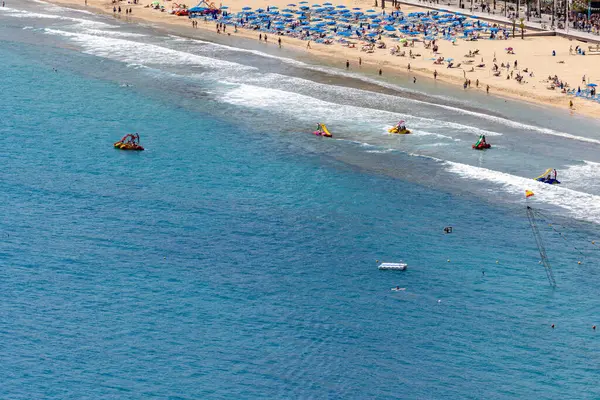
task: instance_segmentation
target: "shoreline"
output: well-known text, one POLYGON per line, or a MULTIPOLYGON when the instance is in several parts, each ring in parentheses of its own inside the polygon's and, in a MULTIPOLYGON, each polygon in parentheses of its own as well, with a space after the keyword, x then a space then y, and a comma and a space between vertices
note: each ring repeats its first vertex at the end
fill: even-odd
MULTIPOLYGON (((596 102, 565 95, 558 90, 546 90, 546 85, 535 75, 533 83, 519 84, 511 79, 491 77, 491 71, 483 70, 468 71, 456 68, 447 68, 443 65, 433 65, 422 46, 405 49, 421 53, 420 58, 396 57, 390 55, 387 49, 371 55, 354 48, 345 47, 339 44, 327 45, 311 42, 311 50, 306 49, 307 41, 283 35, 279 36, 271 35, 270 46, 278 46, 275 38, 281 38, 283 47, 299 56, 303 51, 312 60, 320 64, 334 66, 339 63, 342 72, 346 61, 350 61, 349 72, 376 78, 380 68, 385 78, 398 74, 427 79, 431 82, 438 81, 444 84, 462 87, 466 79, 471 80, 471 86, 464 90, 483 92, 490 86, 489 95, 508 100, 516 100, 530 105, 541 106, 550 106, 556 109, 587 117, 600 117, 600 105, 596 102), (359 56, 362 60, 361 67, 357 68, 359 56), (574 102, 574 107, 569 109, 569 101, 574 102), (433 78, 434 71, 438 72, 437 79, 433 78), (476 81, 480 83, 479 87, 475 87, 476 81)), ((141 4, 119 4, 133 10, 132 15, 116 14, 112 12, 113 4, 105 0, 87 0, 87 6, 73 0, 46 0, 50 3, 70 8, 89 11, 99 15, 108 16, 125 22, 151 24, 154 28, 168 32, 172 28, 177 27, 178 33, 193 39, 200 39, 196 33, 199 28, 204 34, 225 36, 216 32, 216 22, 197 19, 197 28, 192 28, 190 18, 173 15, 145 7, 141 4)), ((461 41, 456 46, 443 42, 442 54, 447 54, 448 50, 458 54, 470 51, 469 47, 479 48, 487 45, 481 54, 489 57, 490 47, 501 47, 509 42, 515 46, 523 43, 533 45, 535 41, 551 41, 551 46, 557 41, 563 41, 568 45, 570 40, 556 37, 546 38, 537 37, 533 38, 490 41, 467 42, 461 41)), ((258 41, 256 35, 263 32, 238 27, 237 32, 226 32, 227 36, 258 41)), ((266 6, 267 0, 249 0, 253 6, 266 6)), ((406 12, 417 10, 418 8, 404 5, 402 11, 406 12)), ((354 5, 365 6, 361 0, 352 0, 354 5)), ((272 0, 268 4, 278 1, 285 3, 285 0, 272 0)), ((531 71, 538 71, 537 66, 532 66, 531 71)), ((231 12, 237 12, 234 7, 230 7, 231 12)), ((597 63, 600 67, 600 57, 597 63)), ((576 56, 569 56, 582 60, 576 56)))

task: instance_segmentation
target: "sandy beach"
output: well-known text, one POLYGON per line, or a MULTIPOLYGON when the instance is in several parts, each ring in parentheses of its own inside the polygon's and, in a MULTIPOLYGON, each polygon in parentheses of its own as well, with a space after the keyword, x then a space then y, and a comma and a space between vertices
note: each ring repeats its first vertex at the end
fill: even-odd
MULTIPOLYGON (((281 35, 282 46, 296 49, 338 64, 343 69, 349 61, 349 69, 355 72, 361 68, 382 73, 388 78, 391 74, 408 73, 415 77, 433 79, 462 86, 469 80, 471 85, 464 89, 486 91, 489 85, 489 94, 514 98, 537 104, 549 105, 576 113, 595 117, 600 115, 600 106, 597 102, 568 95, 549 81, 549 76, 568 85, 568 89, 583 89, 597 78, 593 75, 600 65, 600 58, 593 55, 576 55, 570 51, 578 45, 587 50, 586 43, 559 37, 520 37, 517 32, 517 37, 506 40, 488 40, 484 38, 474 41, 459 39, 454 42, 439 40, 437 53, 420 41, 409 47, 400 48, 400 53, 405 52, 404 56, 391 55, 389 50, 399 44, 383 37, 386 49, 376 49, 371 54, 361 50, 361 42, 352 48, 335 43, 329 45, 312 42, 309 50, 306 41, 281 35), (441 57, 453 59, 453 68, 448 68, 447 61, 435 65, 434 60, 441 57), (523 77, 520 83, 515 79, 518 73, 523 77), (513 51, 509 53, 506 49, 512 47, 513 51), (495 63, 499 69, 493 69, 495 63)), ((56 4, 86 9, 133 22, 148 22, 158 26, 167 27, 175 25, 188 29, 188 34, 193 37, 195 31, 189 18, 168 13, 175 5, 172 1, 162 2, 165 12, 146 7, 150 1, 142 0, 141 5, 122 1, 116 4, 106 0, 87 0, 87 6, 83 0, 51 0, 56 4), (121 13, 113 13, 114 6, 123 8, 121 13), (125 14, 125 8, 132 9, 132 14, 125 14)), ((271 6, 286 7, 289 0, 233 0, 227 3, 229 13, 236 13, 246 6, 254 8, 271 6)), ((259 32, 240 28, 236 32, 229 26, 225 34, 258 40, 259 32)), ((216 32, 216 22, 198 19, 197 28, 216 32)), ((344 4, 348 7, 373 7, 372 2, 355 0, 344 4)), ((424 11, 412 6, 402 5, 400 10, 405 13, 424 11)), ((276 47, 278 36, 271 35, 267 44, 276 47)))

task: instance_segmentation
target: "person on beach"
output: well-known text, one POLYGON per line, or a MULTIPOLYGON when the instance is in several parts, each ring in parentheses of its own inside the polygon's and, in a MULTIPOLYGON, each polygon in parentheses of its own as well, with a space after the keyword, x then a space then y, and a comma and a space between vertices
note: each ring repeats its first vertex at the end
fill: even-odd
POLYGON ((311 49, 310 43, 311 43, 310 39, 307 44, 307 49, 311 49))
POLYGON ((573 109, 573 103, 571 99, 569 102, 569 108, 572 109, 573 109))
POLYGON ((118 13, 122 13, 120 12, 122 11, 120 5, 118 8, 118 13))
POLYGON ((488 84, 486 87, 486 93, 489 94, 489 91, 490 87, 488 84))
POLYGON ((479 79, 477 79, 476 82, 476 88, 480 87, 479 86, 479 79))
POLYGON ((265 33, 264 37, 264 41, 267 42, 267 36, 265 33))
POLYGON ((413 82, 415 85, 417 80, 416 77, 413 77, 413 82))
POLYGON ((379 69, 379 74, 381 77, 382 73, 382 69, 379 69))
POLYGON ((408 63, 407 67, 408 71, 410 71, 411 67, 410 63, 408 63))
POLYGON ((349 60, 347 60, 346 63, 346 69, 349 69, 350 65, 349 60))
POLYGON ((259 41, 262 41, 262 34, 263 33, 259 34, 259 41))
POLYGON ((278 39, 278 45, 280 49, 282 45, 282 41, 280 37, 278 39))
POLYGON ((362 64, 362 59, 363 58, 359 57, 359 66, 363 65, 362 64))
POLYGON ((116 13, 117 12, 116 7, 113 7, 113 13, 116 13))
POLYGON ((434 74, 434 80, 437 80, 438 73, 437 70, 434 70, 433 76, 434 74))

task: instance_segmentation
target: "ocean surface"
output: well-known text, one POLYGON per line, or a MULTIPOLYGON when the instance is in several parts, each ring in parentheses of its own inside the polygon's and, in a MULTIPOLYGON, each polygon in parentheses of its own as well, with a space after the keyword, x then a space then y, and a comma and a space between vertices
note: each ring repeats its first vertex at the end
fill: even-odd
POLYGON ((584 118, 423 81, 413 85, 411 75, 379 78, 323 65, 288 50, 208 33, 201 39, 188 39, 187 31, 171 32, 31 0, 20 0, 0 10, 0 399, 297 399, 599 398, 600 333, 591 328, 600 322, 599 310, 600 124, 584 118), (535 211, 557 285, 550 287, 526 213, 525 188, 536 192, 527 202, 535 211), (135 153, 114 151, 112 143, 129 132, 139 132, 146 151, 135 153), (531 180, 548 168, 557 168, 562 186, 549 186, 531 180), (376 260, 408 262, 405 272, 378 271, 376 260), (415 133, 408 136, 388 135, 386 129, 402 118, 415 133), (482 132, 495 147, 487 152, 471 151, 471 145, 482 132), (326 124, 335 137, 332 141, 310 134, 318 121, 326 124))

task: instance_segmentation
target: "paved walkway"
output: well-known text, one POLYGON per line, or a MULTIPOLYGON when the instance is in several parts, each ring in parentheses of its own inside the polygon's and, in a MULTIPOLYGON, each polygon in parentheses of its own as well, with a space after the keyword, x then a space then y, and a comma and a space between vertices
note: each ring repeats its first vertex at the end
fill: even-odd
MULTIPOLYGON (((470 1, 464 0, 465 9, 458 8, 458 5, 448 5, 447 1, 442 0, 443 4, 436 4, 425 1, 421 2, 416 0, 399 0, 400 3, 409 5, 419 7, 437 10, 446 10, 450 12, 460 13, 479 17, 480 19, 502 24, 506 24, 512 27, 512 20, 504 16, 496 10, 496 14, 476 11, 474 7, 473 12, 470 11, 470 1)), ((600 36, 590 33, 583 32, 572 29, 548 29, 550 24, 543 20, 539 22, 524 20, 524 23, 526 28, 542 31, 553 32, 557 35, 582 41, 600 43, 600 36)), ((498 1, 499 6, 503 4, 501 1, 498 1)), ((517 21, 517 27, 521 24, 517 21)), ((526 13, 522 12, 523 18, 526 13)), ((537 18, 538 21, 541 19, 537 18)))

